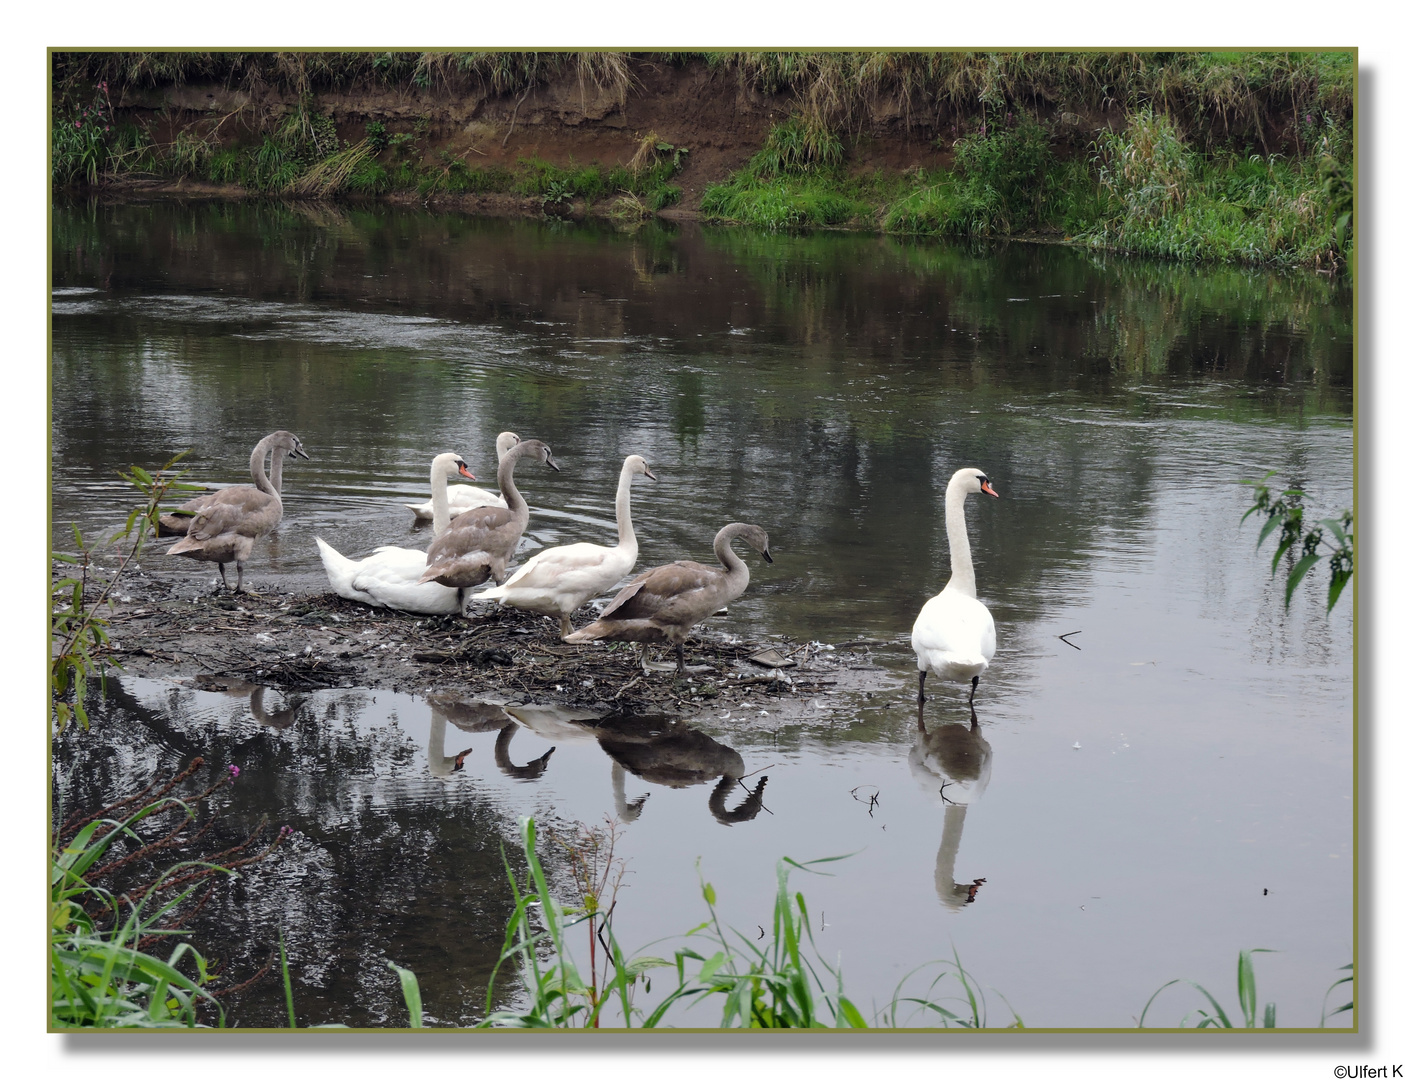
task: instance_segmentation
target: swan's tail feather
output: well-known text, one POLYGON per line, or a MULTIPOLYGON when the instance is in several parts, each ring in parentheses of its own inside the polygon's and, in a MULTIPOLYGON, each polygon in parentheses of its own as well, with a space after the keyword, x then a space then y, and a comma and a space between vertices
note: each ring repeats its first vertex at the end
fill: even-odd
POLYGON ((356 570, 356 564, 333 548, 319 537, 314 537, 329 581, 334 591, 343 596, 353 593, 352 583, 356 570))

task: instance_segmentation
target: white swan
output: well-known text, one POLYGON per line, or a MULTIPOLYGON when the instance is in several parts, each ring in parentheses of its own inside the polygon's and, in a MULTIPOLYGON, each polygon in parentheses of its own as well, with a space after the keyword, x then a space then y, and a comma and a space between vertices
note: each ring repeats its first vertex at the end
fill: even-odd
MULTIPOLYGON (((419 614, 443 614, 459 610, 459 590, 432 582, 418 583, 426 567, 426 551, 393 546, 381 546, 371 555, 358 561, 345 557, 320 538, 315 537, 330 585, 339 596, 376 607, 384 607, 419 614)), ((448 477, 454 473, 473 478, 464 461, 451 451, 435 457, 431 470, 431 483, 435 537, 447 530, 450 519, 447 497, 448 477)))
POLYGON ((945 510, 951 565, 951 579, 941 592, 927 601, 913 626, 911 640, 919 670, 919 724, 922 716, 925 680, 930 670, 941 680, 970 681, 972 702, 979 678, 996 652, 996 631, 990 611, 977 598, 975 576, 964 514, 965 496, 979 491, 998 498, 986 475, 979 469, 963 468, 954 473, 946 489, 945 510))
POLYGON ((591 543, 578 543, 546 549, 530 559, 503 584, 474 595, 473 600, 497 599, 505 605, 558 617, 562 638, 575 631, 569 615, 583 604, 607 591, 632 571, 638 556, 638 542, 632 524, 630 508, 630 486, 633 475, 642 475, 657 481, 643 456, 631 455, 625 459, 619 478, 616 496, 616 510, 619 540, 616 546, 608 547, 591 543))
MULTIPOLYGON (((450 518, 480 506, 507 506, 504 498, 486 489, 463 484, 454 484, 447 487, 448 510, 450 518)), ((433 497, 428 501, 418 504, 404 504, 414 513, 416 525, 433 520, 433 497)), ((506 452, 521 440, 515 433, 504 431, 497 436, 496 444, 497 460, 501 461, 506 452)))

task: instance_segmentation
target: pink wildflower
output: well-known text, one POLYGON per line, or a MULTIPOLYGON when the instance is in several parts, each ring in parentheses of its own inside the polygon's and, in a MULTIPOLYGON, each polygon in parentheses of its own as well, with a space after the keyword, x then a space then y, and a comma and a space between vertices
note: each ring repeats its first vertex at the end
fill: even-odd
POLYGON ((231 765, 228 767, 232 778, 237 778, 241 772, 237 765, 231 765))

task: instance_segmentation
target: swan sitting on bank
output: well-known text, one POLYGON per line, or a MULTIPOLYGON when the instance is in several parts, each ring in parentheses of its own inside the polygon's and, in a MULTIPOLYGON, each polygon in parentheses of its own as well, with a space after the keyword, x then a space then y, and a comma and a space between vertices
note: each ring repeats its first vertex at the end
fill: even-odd
POLYGON ((996 631, 991 613, 977 598, 975 576, 964 513, 966 495, 981 492, 999 498, 986 475, 980 469, 964 468, 954 473, 946 489, 945 510, 952 574, 944 590, 927 601, 913 626, 911 640, 919 670, 919 724, 921 720, 925 681, 930 670, 939 679, 972 683, 969 701, 973 701, 978 681, 996 652, 996 631))
POLYGON ((559 620, 562 639, 575 631, 569 615, 583 604, 609 590, 632 571, 638 556, 638 541, 633 528, 630 509, 630 486, 633 475, 641 475, 657 481, 643 456, 631 455, 625 459, 619 478, 616 497, 616 510, 619 539, 616 546, 608 547, 591 543, 579 543, 546 549, 530 559, 503 584, 474 595, 473 600, 497 599, 504 605, 554 616, 559 620))
MULTIPOLYGON (((496 495, 486 489, 463 484, 454 484, 447 487, 448 512, 451 519, 468 510, 483 506, 493 506, 506 507, 506 500, 500 495, 496 495)), ((496 442, 497 459, 500 463, 505 454, 521 440, 514 432, 504 431, 498 435, 496 442)), ((414 513, 416 525, 433 520, 433 497, 428 501, 417 504, 404 504, 414 513)))
MULTIPOLYGON (((331 587, 340 597, 378 607, 383 607, 418 614, 446 614, 459 609, 459 590, 432 583, 419 583, 427 561, 426 551, 395 546, 381 546, 365 559, 353 560, 345 557, 317 536, 316 541, 331 587)), ((434 457, 431 469, 431 487, 434 512, 434 532, 437 537, 447 530, 450 520, 446 492, 449 476, 454 473, 473 479, 464 461, 456 453, 446 452, 434 457)))

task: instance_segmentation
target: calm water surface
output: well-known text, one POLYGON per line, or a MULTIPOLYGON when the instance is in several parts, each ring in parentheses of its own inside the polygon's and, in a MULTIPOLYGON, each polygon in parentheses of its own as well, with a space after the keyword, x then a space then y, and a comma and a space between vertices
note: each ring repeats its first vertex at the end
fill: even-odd
MULTIPOLYGON (((1351 598, 1325 615, 1325 583, 1310 576, 1288 612, 1241 515, 1249 499, 1239 481, 1276 469, 1330 512, 1351 503, 1351 296, 1328 282, 1223 269, 1197 271, 1026 245, 975 251, 854 236, 780 237, 692 228, 621 232, 404 212, 166 204, 64 208, 54 214, 53 536, 111 527, 132 501, 114 473, 186 450, 196 480, 240 483, 252 443, 279 426, 298 433, 314 459, 287 466, 285 522, 247 565, 250 582, 325 588, 313 535, 354 556, 386 543, 426 546, 401 503, 427 498, 430 457, 451 448, 487 478, 499 429, 548 440, 564 471, 524 466, 517 480, 534 511, 525 547, 613 537, 613 487, 624 455, 645 454, 661 482, 633 488, 642 566, 708 555, 712 533, 733 519, 767 528, 776 565, 759 565, 725 629, 812 641, 877 638, 875 691, 820 700, 796 723, 779 724, 761 709, 702 710, 684 722, 616 718, 594 728, 543 712, 480 721, 376 688, 304 695, 209 693, 168 681, 124 679, 91 735, 62 737, 55 761, 75 800, 109 798, 196 754, 243 770, 227 812, 232 827, 268 818, 299 830, 293 851, 216 902, 198 931, 212 953, 260 962, 281 922, 309 1022, 403 1023, 383 957, 415 968, 436 1022, 476 1020, 509 906, 499 844, 514 844, 517 815, 618 826, 617 853, 629 862, 615 923, 630 950, 700 923, 699 873, 716 887, 721 915, 742 930, 769 923, 777 859, 850 855, 822 876, 798 875, 824 951, 866 1010, 920 962, 953 955, 1033 1026, 1129 1026, 1158 985, 1183 976, 1232 1001, 1236 951, 1258 946, 1260 996, 1278 1003, 1280 1024, 1317 1024, 1323 993, 1353 949, 1351 598), (985 468, 1002 498, 967 503, 978 584, 998 626, 1000 651, 980 687, 976 735, 957 687, 938 688, 925 740, 916 729, 910 623, 949 572, 941 509, 946 478, 967 464, 985 468), (760 812, 718 776, 769 777, 760 812), (444 765, 471 746, 461 773, 444 765)), ((213 567, 150 555, 143 571, 205 588, 213 567)), ((278 986, 245 995, 241 1024, 281 1023, 278 986)), ((1153 1021, 1174 1024, 1197 1003, 1167 992, 1153 1021)))

